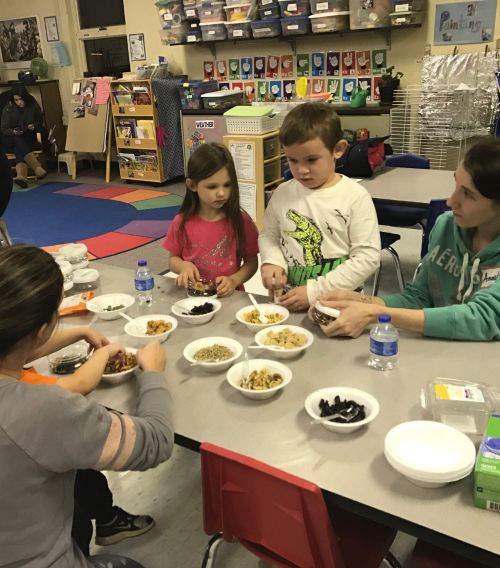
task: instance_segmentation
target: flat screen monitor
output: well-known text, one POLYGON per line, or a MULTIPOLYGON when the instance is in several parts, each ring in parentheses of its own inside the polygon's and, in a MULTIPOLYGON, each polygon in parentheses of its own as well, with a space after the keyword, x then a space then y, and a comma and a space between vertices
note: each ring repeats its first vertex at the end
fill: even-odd
POLYGON ((125 24, 125 20, 123 0, 77 0, 79 15, 81 29, 96 28, 106 27, 125 24))

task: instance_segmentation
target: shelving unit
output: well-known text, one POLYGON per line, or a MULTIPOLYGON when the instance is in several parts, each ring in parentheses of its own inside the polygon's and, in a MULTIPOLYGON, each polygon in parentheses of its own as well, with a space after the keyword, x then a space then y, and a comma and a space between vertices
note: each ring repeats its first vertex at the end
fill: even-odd
POLYGON ((228 134, 223 137, 224 143, 231 153, 235 163, 240 191, 240 200, 243 207, 249 213, 260 229, 262 228, 265 205, 265 192, 272 189, 283 181, 281 170, 281 162, 284 156, 281 152, 278 129, 262 134, 228 134))
POLYGON ((166 181, 162 153, 157 143, 156 136, 156 128, 158 121, 151 80, 120 80, 111 82, 112 104, 112 111, 120 173, 121 178, 125 180, 136 180, 160 183, 166 181))

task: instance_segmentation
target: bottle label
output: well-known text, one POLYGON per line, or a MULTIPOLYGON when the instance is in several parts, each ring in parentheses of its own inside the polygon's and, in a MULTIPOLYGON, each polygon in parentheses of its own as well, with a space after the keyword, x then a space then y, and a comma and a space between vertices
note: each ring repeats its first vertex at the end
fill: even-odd
POLYGON ((370 338, 370 352, 377 356, 392 356, 397 355, 398 351, 398 341, 393 341, 388 342, 386 341, 378 341, 374 339, 370 338))
POLYGON ((150 278, 146 280, 139 279, 135 279, 135 286, 136 290, 141 291, 148 291, 153 289, 154 287, 154 278, 150 278))

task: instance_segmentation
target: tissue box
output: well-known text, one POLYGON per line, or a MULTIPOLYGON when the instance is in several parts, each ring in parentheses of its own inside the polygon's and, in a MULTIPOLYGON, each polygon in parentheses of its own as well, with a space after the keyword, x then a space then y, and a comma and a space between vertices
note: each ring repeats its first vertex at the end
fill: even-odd
POLYGON ((497 512, 500 512, 500 414, 492 414, 489 419, 484 437, 479 449, 476 461, 474 473, 474 505, 481 508, 497 512))

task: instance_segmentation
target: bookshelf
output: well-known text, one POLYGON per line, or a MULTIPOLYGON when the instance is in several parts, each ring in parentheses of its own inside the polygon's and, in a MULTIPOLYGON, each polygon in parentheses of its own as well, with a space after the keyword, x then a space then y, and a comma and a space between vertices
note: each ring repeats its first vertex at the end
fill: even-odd
POLYGON ((120 173, 121 179, 161 183, 166 181, 161 148, 157 145, 156 132, 158 120, 151 80, 146 80, 136 79, 132 80, 111 81, 111 104, 120 173))

